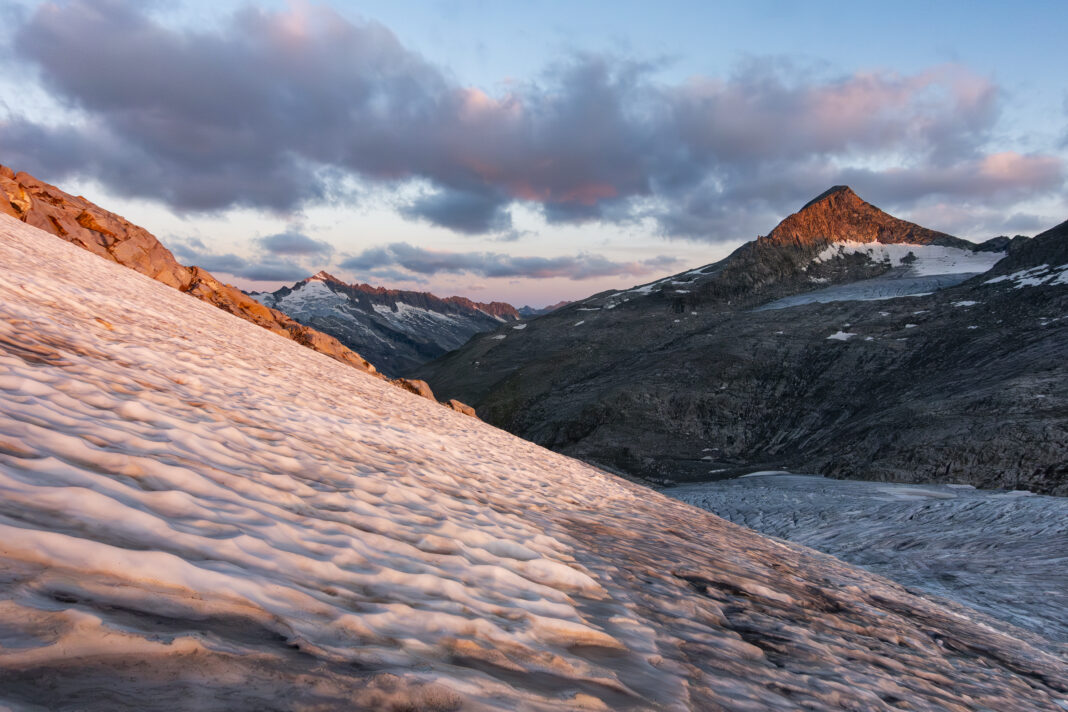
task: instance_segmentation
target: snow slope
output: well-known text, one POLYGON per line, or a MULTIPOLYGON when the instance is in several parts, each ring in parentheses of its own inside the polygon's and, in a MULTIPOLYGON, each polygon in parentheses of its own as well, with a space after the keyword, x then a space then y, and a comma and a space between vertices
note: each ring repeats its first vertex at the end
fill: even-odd
POLYGON ((899 586, 798 546, 769 539, 531 444, 382 382, 12 219, 0 216, 0 545, 0 709, 525 709, 894 709, 904 699, 913 710, 1055 709, 1068 694, 1065 662, 1048 642, 970 611, 916 597, 899 586))

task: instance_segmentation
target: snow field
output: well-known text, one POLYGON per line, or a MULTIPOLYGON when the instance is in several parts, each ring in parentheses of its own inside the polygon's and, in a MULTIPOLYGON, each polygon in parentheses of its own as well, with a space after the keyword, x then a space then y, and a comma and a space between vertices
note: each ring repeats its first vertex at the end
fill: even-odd
MULTIPOLYGON (((0 351, 0 558, 63 573, 65 596, 192 619, 228 614, 249 617, 286 639, 327 659, 410 670, 447 657, 460 639, 509 651, 519 660, 553 656, 572 676, 614 680, 614 675, 567 651, 574 646, 650 652, 655 648, 648 634, 633 628, 621 640, 589 624, 572 597, 606 599, 605 589, 576 562, 569 543, 548 533, 525 510, 543 508, 545 495, 576 475, 591 479, 573 502, 626 495, 593 470, 552 455, 537 473, 521 459, 538 448, 398 390, 102 259, 4 218, 0 284, 0 339, 36 356, 0 351), (477 428, 477 454, 468 447, 477 428)), ((19 646, 0 651, 2 664, 16 666, 55 652, 26 635, 19 646)), ((108 635, 93 635, 77 643, 86 654, 104 653, 115 641, 108 635)), ((476 697, 492 689, 451 679, 451 686, 476 697)), ((35 605, 16 596, 19 609, 35 605)), ((93 628, 113 627, 103 618, 93 628)))
POLYGON ((866 243, 846 241, 831 244, 815 257, 813 262, 825 262, 839 256, 849 254, 865 254, 875 262, 888 262, 894 266, 907 266, 913 276, 930 276, 952 274, 973 274, 985 272, 1006 255, 1002 252, 981 252, 934 245, 866 243), (909 262, 910 253, 915 259, 909 262))

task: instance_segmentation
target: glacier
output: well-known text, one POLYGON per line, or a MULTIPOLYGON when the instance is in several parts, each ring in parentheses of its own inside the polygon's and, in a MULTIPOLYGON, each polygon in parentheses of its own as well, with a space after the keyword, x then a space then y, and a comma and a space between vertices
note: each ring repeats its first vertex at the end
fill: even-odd
POLYGON ((835 479, 778 472, 747 475, 731 480, 683 485, 665 489, 665 493, 757 531, 801 543, 929 593, 944 596, 1068 646, 1068 498, 1038 495, 1022 490, 979 490, 968 485, 942 484, 915 485, 835 479))

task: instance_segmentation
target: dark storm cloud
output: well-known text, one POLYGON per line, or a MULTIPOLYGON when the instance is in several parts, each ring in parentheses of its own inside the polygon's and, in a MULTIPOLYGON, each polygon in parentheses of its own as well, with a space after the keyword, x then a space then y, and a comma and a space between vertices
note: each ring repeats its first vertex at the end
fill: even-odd
POLYGON ((326 8, 301 5, 279 13, 250 8, 235 13, 220 33, 163 26, 133 2, 75 0, 63 6, 43 4, 15 30, 18 54, 31 62, 54 95, 82 112, 85 120, 73 126, 43 125, 15 115, 0 124, 0 146, 6 161, 56 180, 67 172, 91 175, 124 194, 160 199, 179 209, 218 209, 240 204, 286 211, 332 196, 342 175, 388 186, 416 178, 431 186, 427 194, 401 209, 404 215, 469 234, 510 232, 509 204, 518 201, 540 206, 549 222, 656 220, 664 234, 724 239, 750 235, 748 220, 779 214, 850 176, 870 187, 873 202, 942 197, 1007 204, 1022 195, 1048 193, 1065 185, 1060 158, 1003 154, 998 166, 984 150, 999 114, 999 90, 988 80, 951 65, 908 75, 880 72, 830 76, 822 69, 765 59, 748 60, 726 78, 699 77, 673 86, 655 81, 655 68, 621 58, 581 55, 552 65, 541 82, 516 83, 509 94, 494 96, 463 86, 404 46, 383 25, 354 24, 326 8), (990 170, 977 181, 974 168, 990 170))
POLYGON ((257 239, 258 244, 269 252, 275 255, 292 255, 296 256, 313 255, 330 255, 333 251, 333 247, 328 242, 315 240, 302 233, 296 232, 285 232, 257 239))
POLYGON ((416 274, 433 275, 444 273, 469 273, 484 277, 549 278, 560 277, 578 280, 621 275, 643 275, 670 267, 677 263, 677 258, 662 256, 639 262, 616 262, 599 255, 586 254, 556 257, 526 257, 487 252, 449 252, 430 250, 404 243, 393 243, 369 249, 340 263, 341 268, 355 272, 375 271, 384 268, 400 268, 416 274))
POLYGON ((506 201, 501 195, 449 190, 442 190, 437 193, 420 198, 410 205, 402 208, 401 213, 407 217, 421 220, 467 234, 502 233, 511 230, 511 216, 505 209, 506 201))

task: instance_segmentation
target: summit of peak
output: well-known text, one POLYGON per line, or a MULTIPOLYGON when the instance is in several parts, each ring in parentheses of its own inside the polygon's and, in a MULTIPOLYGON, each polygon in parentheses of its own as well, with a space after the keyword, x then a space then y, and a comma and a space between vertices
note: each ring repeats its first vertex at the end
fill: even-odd
POLYGON ((863 202, 855 192, 847 185, 835 185, 809 201, 801 208, 802 211, 820 203, 825 202, 834 197, 853 199, 863 202))
POLYGON ((324 270, 320 270, 305 281, 314 281, 331 282, 345 284, 345 282, 329 273, 324 270))
POLYGON ((816 247, 842 241, 928 244, 934 242, 962 242, 950 236, 895 217, 860 198, 848 185, 836 185, 812 199, 799 210, 782 221, 762 242, 769 244, 816 247))

